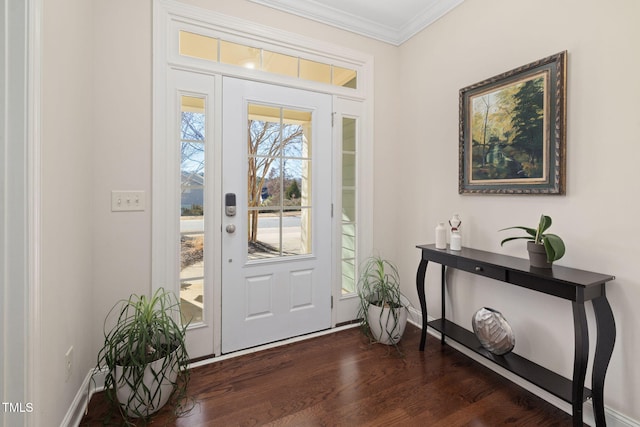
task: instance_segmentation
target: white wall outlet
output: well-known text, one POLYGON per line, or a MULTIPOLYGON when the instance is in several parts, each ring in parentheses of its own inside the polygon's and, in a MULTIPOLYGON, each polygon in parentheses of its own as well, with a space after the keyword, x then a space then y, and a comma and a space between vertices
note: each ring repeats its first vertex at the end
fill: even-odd
POLYGON ((67 382, 71 376, 73 367, 73 346, 71 346, 67 351, 65 354, 65 382, 67 382))
POLYGON ((113 212, 122 211, 145 211, 145 191, 111 191, 111 209, 113 212))

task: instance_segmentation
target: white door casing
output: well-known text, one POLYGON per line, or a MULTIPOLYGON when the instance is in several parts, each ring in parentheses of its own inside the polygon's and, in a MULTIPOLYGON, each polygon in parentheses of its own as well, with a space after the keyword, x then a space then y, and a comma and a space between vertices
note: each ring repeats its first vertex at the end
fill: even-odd
POLYGON ((199 300, 198 313, 197 319, 185 318, 191 322, 187 332, 187 346, 190 357, 194 358, 211 355, 215 352, 214 341, 217 320, 215 315, 219 310, 219 295, 215 293, 220 274, 220 233, 213 232, 220 229, 220 206, 215 202, 220 196, 221 156, 219 120, 218 121, 220 99, 216 96, 221 77, 170 69, 167 78, 167 118, 165 122, 166 137, 163 141, 164 149, 155 151, 155 162, 162 165, 166 171, 158 185, 162 185, 165 205, 154 210, 154 237, 162 236, 163 245, 154 246, 154 250, 163 249, 164 253, 157 253, 168 261, 156 264, 154 280, 161 286, 174 291, 180 297, 184 316, 186 307, 192 307, 195 299, 199 300), (204 186, 203 215, 197 228, 204 239, 203 260, 199 266, 199 276, 205 277, 196 280, 197 294, 192 294, 189 283, 183 279, 187 270, 181 266, 181 241, 185 236, 184 218, 181 214, 181 189, 182 157, 181 142, 183 103, 184 97, 201 100, 202 117, 204 115, 203 143, 204 153, 200 160, 204 160, 204 186))
MULTIPOLYGON (((3 296, 0 306, 0 316, 4 321, 0 326, 0 401, 37 407, 42 397, 36 382, 41 378, 41 342, 41 268, 40 264, 41 232, 40 208, 41 198, 41 127, 40 122, 41 98, 41 26, 42 0, 1 0, 0 5, 0 21, 4 32, 0 38, 0 134, 0 170, 6 179, 0 180, 0 275, 0 292, 3 296)), ((5 409, 0 414, 0 425, 36 426, 41 417, 36 410, 26 414, 5 409)))
MULTIPOLYGON (((176 243, 180 240, 179 213, 179 157, 175 143, 177 136, 167 123, 176 121, 179 107, 173 106, 178 100, 171 74, 180 72, 199 78, 213 79, 213 98, 209 104, 208 117, 210 143, 208 165, 214 168, 214 173, 209 173, 208 184, 211 193, 204 210, 210 214, 206 224, 209 253, 205 267, 211 289, 207 297, 214 330, 205 333, 204 325, 192 325, 188 340, 213 350, 214 355, 221 355, 222 265, 228 262, 220 256, 221 240, 227 236, 222 227, 224 194, 222 190, 222 78, 226 76, 323 93, 333 97, 336 123, 341 113, 358 118, 359 127, 358 158, 357 254, 360 260, 372 251, 372 203, 373 126, 371 121, 373 105, 373 57, 351 49, 219 13, 172 0, 154 0, 153 33, 154 52, 153 73, 153 137, 152 226, 153 230, 152 259, 152 290, 162 286, 180 293, 179 268, 180 246, 176 243), (357 89, 336 86, 298 79, 191 57, 178 52, 179 30, 261 47, 272 51, 319 61, 357 70, 358 82, 357 89), (357 110, 341 111, 344 105, 359 106, 357 110)), ((353 317, 352 296, 340 292, 340 218, 339 214, 340 184, 333 177, 333 198, 335 218, 327 231, 334 238, 333 261, 329 269, 332 273, 334 308, 330 326, 353 317)), ((334 150, 333 171, 340 171, 340 151, 334 150)), ((185 91, 197 91, 195 87, 182 86, 185 91)), ((198 357, 199 352, 191 351, 192 357, 198 357)))
POLYGON ((358 260, 368 253, 367 249, 370 245, 370 233, 362 233, 371 222, 371 210, 367 205, 368 194, 366 190, 367 186, 372 180, 365 165, 367 161, 365 155, 370 155, 370 149, 366 146, 367 136, 364 124, 366 116, 365 106, 362 101, 335 96, 333 101, 334 115, 333 135, 334 143, 334 168, 333 172, 334 188, 334 248, 333 253, 334 281, 334 296, 333 325, 351 322, 358 315, 359 299, 356 292, 359 266, 358 260), (351 138, 350 149, 354 149, 356 154, 354 164, 348 164, 343 153, 345 149, 345 138, 351 138), (351 194, 355 193, 355 200, 349 200, 344 191, 347 184, 351 187, 351 194), (346 227, 350 227, 349 231, 355 235, 355 239, 345 239, 346 227), (350 121, 353 129, 346 131, 343 127, 345 120, 350 121), (345 215, 352 210, 356 215, 351 219, 345 215), (354 260, 344 260, 349 256, 355 256, 354 260), (348 226, 342 222, 346 219, 350 221, 348 226), (346 168, 353 168, 347 174, 346 168), (350 208, 344 205, 354 204, 350 208), (350 177, 345 180, 345 174, 350 177), (343 283, 346 279, 349 283, 343 283))

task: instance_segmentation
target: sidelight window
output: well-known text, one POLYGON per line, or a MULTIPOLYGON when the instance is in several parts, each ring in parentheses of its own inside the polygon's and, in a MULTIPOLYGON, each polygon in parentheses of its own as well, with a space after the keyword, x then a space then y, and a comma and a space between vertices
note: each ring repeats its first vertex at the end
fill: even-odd
POLYGON ((356 217, 356 154, 357 122, 355 118, 342 118, 342 205, 341 238, 342 249, 341 253, 342 269, 342 293, 347 294, 354 293, 356 285, 356 217))
POLYGON ((180 99, 180 171, 181 204, 180 211, 180 296, 183 321, 196 324, 203 321, 203 292, 205 259, 204 228, 205 160, 206 135, 205 130, 205 98, 201 97, 182 95, 180 99))

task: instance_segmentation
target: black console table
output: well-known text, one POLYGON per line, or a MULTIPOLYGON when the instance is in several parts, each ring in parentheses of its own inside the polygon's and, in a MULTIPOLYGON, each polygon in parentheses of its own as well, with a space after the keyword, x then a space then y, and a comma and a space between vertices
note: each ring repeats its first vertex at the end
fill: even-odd
POLYGON ((574 426, 583 426, 583 402, 592 397, 596 423, 598 427, 606 425, 603 394, 606 372, 614 347, 616 332, 614 316, 605 294, 606 282, 614 280, 612 276, 554 265, 552 269, 530 268, 528 259, 517 258, 463 247, 461 251, 439 250, 433 244, 417 246, 422 252, 416 279, 423 321, 420 350, 424 351, 428 325, 441 333, 441 344, 448 337, 563 400, 572 404, 574 426), (567 379, 514 353, 498 356, 484 349, 472 332, 446 319, 445 312, 445 280, 447 267, 483 276, 571 301, 574 321, 575 344, 573 380, 567 379), (429 260, 441 265, 441 318, 428 322, 425 292, 425 277, 429 260), (588 328, 585 309, 585 301, 591 301, 596 319, 597 338, 592 375, 592 390, 584 387, 587 367, 589 346, 588 328))

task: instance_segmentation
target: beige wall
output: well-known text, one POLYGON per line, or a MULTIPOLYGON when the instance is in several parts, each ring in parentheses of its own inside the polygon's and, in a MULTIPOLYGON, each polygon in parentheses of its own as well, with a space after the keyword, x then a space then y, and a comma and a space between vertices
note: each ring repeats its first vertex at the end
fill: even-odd
MULTIPOLYGON (((615 314, 618 328, 616 345, 605 385, 606 405, 640 421, 640 371, 634 365, 640 346, 637 328, 640 318, 636 304, 640 299, 640 281, 638 274, 639 235, 635 220, 640 215, 639 186, 635 178, 640 149, 637 138, 640 130, 640 83, 636 76, 640 68, 639 31, 640 3, 630 0, 602 1, 558 1, 516 2, 508 0, 469 0, 401 47, 402 132, 401 145, 393 158, 393 169, 406 172, 396 175, 395 187, 400 189, 401 221, 395 241, 406 290, 418 304, 411 281, 420 255, 413 244, 434 241, 434 225, 458 212, 462 219, 463 245, 527 258, 523 244, 500 247, 500 240, 510 234, 497 230, 512 225, 535 226, 541 213, 553 216, 552 230, 564 238, 568 253, 558 264, 616 275, 616 280, 608 285, 607 293, 615 314), (563 50, 568 50, 567 196, 494 196, 458 194, 458 90, 463 87, 563 50)), ((516 351, 570 378, 572 370, 573 344, 571 304, 461 273, 452 275, 455 282, 469 286, 453 288, 455 304, 448 313, 468 328, 473 311, 485 305, 500 310, 516 329, 516 351)), ((440 317, 438 275, 435 270, 429 271, 430 314, 440 317)), ((379 226, 391 224, 396 213, 389 207, 387 216, 380 219, 379 226)), ((594 327, 591 308, 587 307, 590 328, 594 327)))
POLYGON ((93 279, 92 235, 94 231, 93 210, 93 164, 94 132, 92 111, 94 100, 92 96, 93 68, 91 61, 93 52, 92 3, 83 0, 42 1, 42 140, 42 190, 41 301, 42 309, 40 314, 41 340, 36 360, 40 361, 39 371, 40 377, 35 379, 37 390, 34 397, 34 416, 40 425, 59 425, 95 358, 94 338, 88 325, 98 321, 92 307, 93 279), (67 382, 65 376, 65 354, 70 346, 74 347, 72 374, 67 382))
POLYGON ((93 305, 96 319, 93 323, 93 348, 97 349, 102 343, 102 321, 113 303, 134 293, 139 294, 149 293, 151 288, 151 163, 152 67, 151 63, 152 29, 151 1, 94 0, 94 96, 93 117, 95 129, 93 167, 94 236, 93 305), (110 195, 113 190, 145 190, 147 209, 142 212, 111 212, 110 195))
MULTIPOLYGON (((399 261, 405 293, 417 304, 413 279, 419 255, 413 245, 432 241, 435 223, 458 211, 463 219, 463 244, 500 252, 498 228, 535 221, 541 210, 555 218, 554 230, 565 238, 569 253, 560 263, 615 274, 618 279, 608 288, 620 330, 606 386, 607 405, 638 420, 640 414, 633 404, 639 400, 640 374, 631 369, 633 356, 640 350, 632 328, 639 320, 631 301, 639 300, 640 287, 633 270, 638 203, 627 197, 638 190, 629 177, 640 149, 632 143, 639 126, 637 106, 638 84, 632 77, 639 64, 636 42, 640 35, 630 20, 640 12, 634 1, 615 1, 621 9, 612 16, 607 7, 595 2, 522 2, 469 0, 400 48, 387 45, 247 2, 216 0, 184 0, 188 3, 369 53, 375 60, 375 153, 374 244, 381 254, 399 261), (458 89, 467 85, 567 48, 569 52, 568 153, 567 197, 528 197, 458 196, 457 191, 457 157, 458 89), (525 25, 545 21, 545 25, 525 25)), ((84 376, 93 365, 101 337, 102 320, 115 299, 150 291, 151 213, 110 213, 110 190, 145 190, 151 196, 152 2, 123 0, 46 0, 44 12, 43 105, 43 290, 43 344, 42 419, 61 421, 84 376), (63 354, 71 344, 75 349, 75 374, 68 383, 64 382, 63 354)), ((567 305, 457 274, 456 280, 479 283, 456 293, 455 317, 465 321, 482 304, 502 310, 517 330, 517 350, 554 370, 570 373, 572 353, 571 314, 567 305)), ((510 248, 517 256, 526 256, 523 249, 510 248)))

